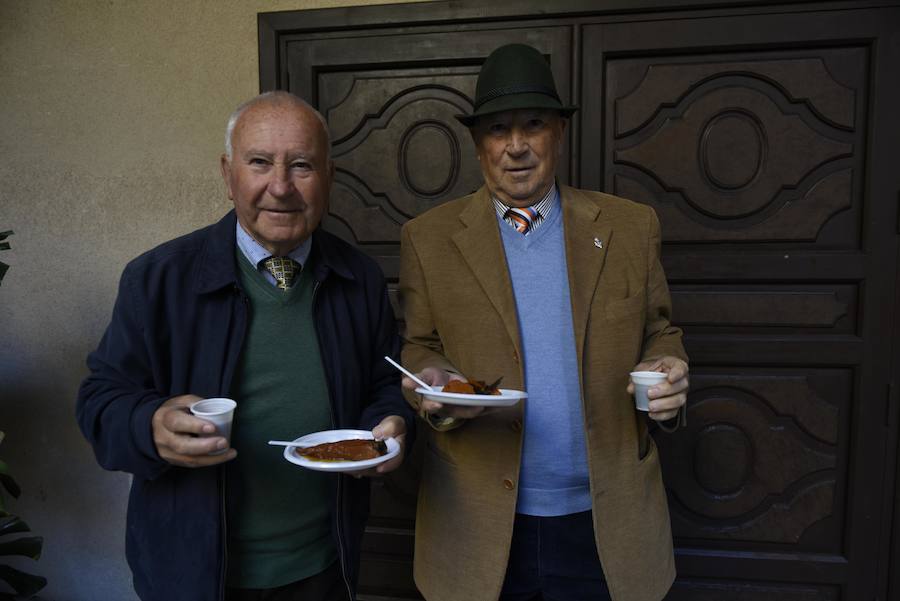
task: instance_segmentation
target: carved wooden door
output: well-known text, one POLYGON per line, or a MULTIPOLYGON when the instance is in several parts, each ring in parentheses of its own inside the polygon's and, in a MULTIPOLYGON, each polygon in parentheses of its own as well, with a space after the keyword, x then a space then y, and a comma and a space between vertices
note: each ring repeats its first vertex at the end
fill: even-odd
MULTIPOLYGON (((550 60, 564 102, 579 105, 567 138, 568 155, 558 171, 563 182, 608 191, 655 207, 663 226, 663 258, 672 291, 675 321, 684 328, 693 371, 687 428, 674 435, 657 435, 670 502, 679 577, 668 598, 675 600, 871 600, 888 594, 892 475, 896 469, 897 401, 889 386, 897 374, 898 351, 887 334, 897 318, 898 169, 890 164, 900 137, 898 70, 900 66, 900 13, 896 2, 764 3, 735 9, 736 2, 691 2, 705 7, 676 11, 677 2, 642 2, 642 12, 629 14, 627 4, 611 0, 546 12, 544 4, 438 2, 425 5, 276 13, 260 16, 261 87, 285 87, 307 98, 324 113, 332 131, 337 175, 326 227, 379 259, 392 288, 396 285, 399 229, 404 221, 436 205, 474 190, 482 182, 470 138, 453 116, 470 110, 478 68, 489 52, 505 42, 526 42, 540 49, 550 60)), ((417 457, 402 475, 377 483, 362 565, 361 599, 416 599, 411 569, 417 457)))
POLYGON ((890 341, 879 330, 891 314, 890 299, 876 292, 892 290, 897 268, 889 254, 879 255, 880 238, 893 236, 889 228, 876 225, 896 210, 891 198, 867 185, 868 143, 873 134, 872 93, 879 74, 870 38, 890 30, 877 12, 847 11, 832 14, 748 15, 681 22, 674 28, 657 21, 585 28, 585 74, 606 74, 586 89, 586 105, 607 110, 588 111, 584 131, 604 131, 603 160, 581 160, 585 182, 654 206, 664 226, 666 272, 671 284, 675 319, 685 328, 693 368, 688 427, 674 436, 658 436, 679 555, 679 579, 669 597, 679 599, 757 599, 873 599, 877 593, 878 563, 872 541, 878 540, 882 483, 883 433, 888 380, 877 374, 890 371, 890 341), (894 269, 877 270, 880 259, 894 269))

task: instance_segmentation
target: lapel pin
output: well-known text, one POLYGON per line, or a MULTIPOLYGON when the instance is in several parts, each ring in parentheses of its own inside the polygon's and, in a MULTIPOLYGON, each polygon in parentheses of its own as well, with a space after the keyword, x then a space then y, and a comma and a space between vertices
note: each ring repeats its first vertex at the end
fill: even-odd
POLYGON ((598 238, 595 237, 593 241, 595 246, 600 249, 604 248, 603 247, 602 241, 598 238))

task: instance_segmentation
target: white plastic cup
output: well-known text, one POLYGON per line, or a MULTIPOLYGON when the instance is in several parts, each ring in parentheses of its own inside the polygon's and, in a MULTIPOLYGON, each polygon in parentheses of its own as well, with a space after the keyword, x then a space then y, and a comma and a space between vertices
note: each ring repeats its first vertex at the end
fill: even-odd
POLYGON ((638 371, 630 373, 632 383, 634 384, 634 396, 636 409, 642 411, 649 411, 649 406, 648 389, 654 385, 661 383, 667 379, 667 374, 663 372, 647 371, 638 371))
POLYGON ((230 437, 234 411, 236 407, 236 401, 226 398, 210 398, 198 401, 190 405, 190 410, 192 414, 208 421, 214 424, 216 428, 216 432, 208 434, 201 434, 201 437, 208 437, 221 436, 225 438, 228 443, 225 449, 211 452, 210 455, 215 455, 225 453, 230 445, 230 437))

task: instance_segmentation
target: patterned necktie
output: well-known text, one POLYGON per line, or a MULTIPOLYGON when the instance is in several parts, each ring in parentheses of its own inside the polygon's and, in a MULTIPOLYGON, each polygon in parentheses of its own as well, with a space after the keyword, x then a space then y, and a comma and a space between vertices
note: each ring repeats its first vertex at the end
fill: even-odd
POLYGON ((264 261, 264 265, 276 280, 278 289, 287 290, 291 288, 293 281, 295 275, 300 272, 302 266, 293 260, 287 257, 277 257, 271 256, 264 261))
POLYGON ((527 207, 523 208, 509 208, 506 213, 505 217, 510 220, 518 232, 526 236, 530 231, 535 221, 539 217, 539 213, 532 207, 527 207))

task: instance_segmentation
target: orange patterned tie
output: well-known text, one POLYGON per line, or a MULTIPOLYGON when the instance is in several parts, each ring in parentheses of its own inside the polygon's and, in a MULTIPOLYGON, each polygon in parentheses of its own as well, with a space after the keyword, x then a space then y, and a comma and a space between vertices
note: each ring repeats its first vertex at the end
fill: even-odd
POLYGON ((521 208, 517 208, 513 207, 508 210, 505 216, 510 219, 518 232, 525 235, 529 232, 533 225, 534 221, 538 217, 538 212, 531 207, 521 208))
POLYGON ((283 290, 287 290, 291 288, 295 274, 301 270, 301 266, 293 260, 287 257, 277 257, 271 256, 264 261, 265 268, 270 272, 277 282, 277 287, 283 290))

